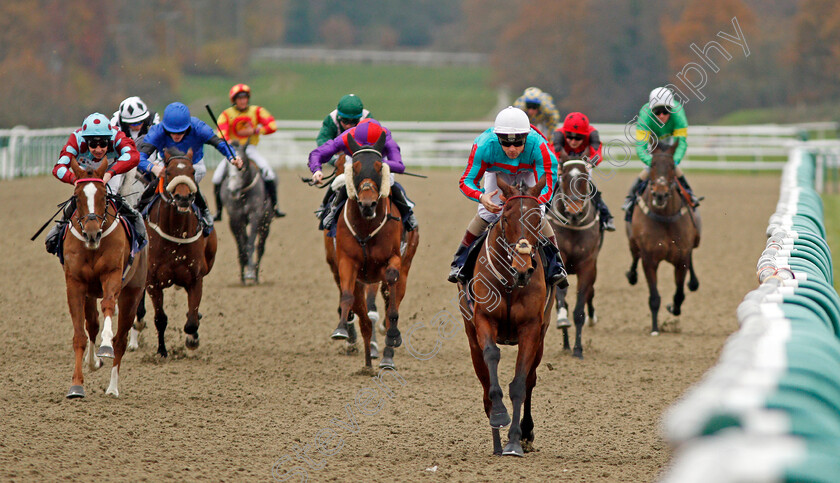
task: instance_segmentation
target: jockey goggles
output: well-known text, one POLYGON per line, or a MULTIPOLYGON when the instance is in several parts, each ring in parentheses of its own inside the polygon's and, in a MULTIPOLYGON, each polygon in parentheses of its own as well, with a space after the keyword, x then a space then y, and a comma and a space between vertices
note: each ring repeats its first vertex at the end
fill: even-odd
POLYGON ((665 114, 670 114, 670 112, 667 107, 663 106, 658 106, 652 109, 652 113, 657 116, 665 114))
POLYGON ((102 148, 108 146, 109 139, 104 137, 90 137, 85 140, 89 148, 102 148))
POLYGON ((504 147, 508 147, 513 146, 518 147, 524 145, 526 141, 527 134, 502 134, 497 136, 500 144, 504 147))
POLYGON ((566 133, 565 135, 566 139, 576 141, 585 139, 584 138, 584 136, 580 134, 574 133, 566 133))
POLYGON ((526 109, 540 109, 541 106, 540 103, 534 102, 527 102, 525 103, 526 109))
POLYGON ((342 117, 337 117, 337 120, 341 123, 345 125, 351 126, 355 126, 359 124, 360 119, 354 119, 342 117))

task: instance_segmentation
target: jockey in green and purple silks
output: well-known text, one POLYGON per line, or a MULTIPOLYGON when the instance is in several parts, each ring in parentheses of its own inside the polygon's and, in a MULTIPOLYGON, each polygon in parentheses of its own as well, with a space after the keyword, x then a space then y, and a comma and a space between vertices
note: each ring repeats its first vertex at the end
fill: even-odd
POLYGON ((660 87, 650 91, 649 102, 642 106, 637 117, 636 134, 636 153, 646 167, 639 176, 628 194, 622 207, 626 211, 625 218, 629 223, 632 218, 633 209, 637 197, 644 189, 648 176, 652 156, 650 150, 650 146, 664 139, 671 138, 678 143, 673 157, 678 180, 691 196, 692 206, 697 206, 700 200, 694 196, 679 165, 687 150, 687 136, 688 124, 684 107, 676 101, 673 92, 665 87, 660 87))
MULTIPOLYGON (((509 184, 523 182, 528 186, 535 186, 541 177, 545 177, 545 186, 538 197, 542 212, 551 199, 558 169, 557 159, 546 139, 534 129, 524 111, 510 106, 498 113, 493 127, 488 129, 476 138, 471 150, 464 173, 459 182, 460 189, 469 199, 479 202, 478 212, 470 224, 452 262, 448 280, 453 283, 458 282, 465 283, 467 275, 461 273, 471 246, 487 228, 501 217, 502 205, 497 182, 497 177, 509 184), (484 189, 479 186, 480 179, 484 179, 484 189)), ((543 222, 540 229, 542 238, 550 242, 543 244, 548 258, 547 279, 552 285, 565 281, 566 274, 559 259, 553 230, 548 222, 543 222)))

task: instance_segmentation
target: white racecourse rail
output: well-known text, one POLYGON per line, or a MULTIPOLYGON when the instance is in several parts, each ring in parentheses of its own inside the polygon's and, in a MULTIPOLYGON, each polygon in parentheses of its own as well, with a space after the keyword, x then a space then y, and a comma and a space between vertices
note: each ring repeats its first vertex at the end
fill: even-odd
MULTIPOLYGON (((799 141, 802 133, 816 133, 817 138, 834 137, 838 126, 836 122, 782 125, 691 126, 687 156, 680 167, 707 169, 781 170, 787 158, 788 150, 799 141)), ((401 148, 404 162, 409 168, 424 167, 464 167, 474 138, 490 126, 491 122, 385 122, 401 148)), ((60 150, 75 127, 31 130, 21 126, 8 130, 0 130, 0 180, 49 173, 57 160, 60 150)), ((278 132, 260 138, 260 150, 274 168, 292 169, 305 167, 309 153, 315 146, 315 139, 322 121, 292 121, 282 120, 277 122, 278 132)), ((615 124, 596 124, 605 147, 605 160, 601 167, 640 169, 641 165, 635 156, 634 139, 635 130, 633 125, 615 124)), ((221 156, 213 148, 204 150, 208 166, 213 169, 221 160, 221 156)))

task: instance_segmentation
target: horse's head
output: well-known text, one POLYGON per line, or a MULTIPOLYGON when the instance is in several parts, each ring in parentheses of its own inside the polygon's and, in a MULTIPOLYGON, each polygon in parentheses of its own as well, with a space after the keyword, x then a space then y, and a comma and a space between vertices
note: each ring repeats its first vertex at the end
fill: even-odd
POLYGON ((231 146, 237 151, 237 155, 243 160, 243 168, 240 170, 230 166, 226 169, 227 185, 228 189, 233 193, 238 193, 239 196, 244 196, 243 190, 254 180, 254 176, 258 176, 256 165, 249 157, 246 151, 251 142, 249 137, 243 146, 236 140, 231 141, 231 146))
POLYGON ((164 179, 164 188, 169 198, 167 201, 176 206, 177 210, 184 213, 188 212, 195 199, 198 189, 195 180, 195 170, 192 163, 193 152, 191 148, 186 154, 175 148, 167 148, 164 154, 164 163, 165 167, 163 175, 164 179))
POLYGON ((514 275, 514 286, 522 287, 528 284, 531 276, 536 268, 536 256, 539 234, 543 221, 543 217, 538 197, 545 186, 546 180, 543 176, 534 187, 529 188, 522 182, 515 185, 510 185, 498 178, 497 183, 503 195, 504 205, 500 221, 501 233, 503 240, 497 240, 504 244, 511 270, 514 275))
POLYGON ((585 208, 587 200, 591 197, 594 192, 591 186, 590 174, 589 174, 591 167, 587 161, 580 159, 571 159, 561 156, 561 189, 559 195, 562 200, 564 207, 564 211, 569 215, 568 217, 572 222, 576 222, 586 214, 585 208))
POLYGON ((386 135, 384 131, 374 145, 361 147, 356 141, 352 135, 347 136, 348 144, 352 154, 352 160, 346 161, 344 172, 348 197, 357 201, 363 217, 367 219, 374 219, 379 198, 387 198, 390 193, 390 170, 388 164, 382 161, 382 151, 385 145, 386 135))
POLYGON ((70 168, 76 177, 74 192, 74 196, 76 200, 76 218, 72 221, 80 232, 84 240, 86 248, 93 250, 98 250, 102 238, 103 228, 106 218, 106 186, 102 179, 108 167, 107 159, 103 159, 99 166, 95 170, 91 169, 86 170, 80 167, 75 157, 71 157, 70 168))
POLYGON ((670 199, 672 190, 676 187, 676 174, 673 156, 677 147, 677 142, 669 146, 664 146, 660 142, 653 151, 650 168, 651 188, 651 205, 655 208, 661 209, 666 207, 670 199))

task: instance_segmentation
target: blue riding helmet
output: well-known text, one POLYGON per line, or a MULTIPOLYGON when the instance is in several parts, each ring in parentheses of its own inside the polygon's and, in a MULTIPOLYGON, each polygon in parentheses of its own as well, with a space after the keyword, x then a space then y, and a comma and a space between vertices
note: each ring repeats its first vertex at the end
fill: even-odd
POLYGON ((109 119, 104 115, 98 112, 88 115, 83 122, 81 135, 86 138, 89 137, 109 137, 112 135, 112 131, 109 119))
POLYGON ((165 108, 162 123, 165 130, 171 133, 180 133, 186 131, 190 126, 191 115, 188 107, 182 103, 178 102, 175 102, 170 104, 165 108))

